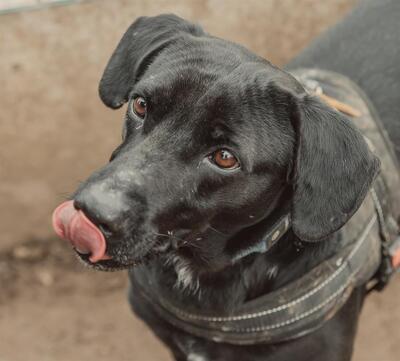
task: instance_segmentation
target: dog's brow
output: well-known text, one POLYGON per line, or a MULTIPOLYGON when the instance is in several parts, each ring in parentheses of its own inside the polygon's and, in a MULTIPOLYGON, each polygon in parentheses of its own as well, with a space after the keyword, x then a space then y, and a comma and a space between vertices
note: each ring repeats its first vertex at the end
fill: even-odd
POLYGON ((136 94, 138 94, 146 98, 148 98, 155 92, 155 88, 157 88, 152 84, 147 83, 145 82, 141 82, 143 83, 136 84, 132 90, 130 94, 130 98, 131 97, 136 94))

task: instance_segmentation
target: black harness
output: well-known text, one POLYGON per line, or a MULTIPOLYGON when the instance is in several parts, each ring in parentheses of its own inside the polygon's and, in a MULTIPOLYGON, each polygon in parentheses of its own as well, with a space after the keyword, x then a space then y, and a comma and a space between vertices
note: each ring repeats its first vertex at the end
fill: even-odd
MULTIPOLYGON (((189 305, 176 304, 172 294, 161 297, 148 282, 145 268, 139 267, 133 270, 131 280, 136 293, 163 319, 178 328, 196 336, 217 342, 236 344, 276 343, 297 338, 318 329, 328 320, 333 317, 346 301, 355 287, 368 283, 369 290, 381 290, 399 265, 400 251, 399 227, 397 221, 400 214, 400 177, 396 157, 382 125, 374 109, 362 91, 350 80, 338 74, 314 69, 301 69, 292 73, 303 84, 308 91, 334 100, 343 105, 344 111, 353 112, 354 121, 364 135, 371 148, 381 160, 382 170, 360 208, 350 220, 340 231, 343 238, 353 241, 333 257, 324 261, 302 277, 272 292, 245 303, 232 314, 221 314, 205 313, 200 309, 194 309, 189 305)), ((282 236, 290 227, 290 214, 285 214, 273 225, 262 240, 251 248, 241 252, 236 257, 236 261, 252 253, 266 253, 282 236)))

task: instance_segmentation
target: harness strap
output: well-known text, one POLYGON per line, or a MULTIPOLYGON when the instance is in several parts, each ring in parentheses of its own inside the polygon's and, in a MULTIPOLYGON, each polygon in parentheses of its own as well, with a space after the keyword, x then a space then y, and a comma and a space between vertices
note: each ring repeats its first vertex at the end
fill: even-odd
POLYGON ((136 294, 140 294, 162 319, 183 330, 197 336, 218 342, 224 342, 234 344, 243 344, 272 343, 284 341, 299 337, 315 330, 336 313, 348 298, 355 286, 364 281, 360 279, 360 275, 365 273, 366 269, 371 267, 370 252, 374 246, 375 238, 371 236, 371 230, 377 227, 377 217, 375 213, 364 227, 363 232, 355 244, 349 245, 338 254, 322 263, 299 279, 278 290, 245 303, 233 314, 228 315, 210 314, 187 310, 180 305, 174 304, 173 298, 160 298, 151 287, 146 287, 145 271, 140 271, 140 267, 134 269, 135 277, 132 286, 136 294))

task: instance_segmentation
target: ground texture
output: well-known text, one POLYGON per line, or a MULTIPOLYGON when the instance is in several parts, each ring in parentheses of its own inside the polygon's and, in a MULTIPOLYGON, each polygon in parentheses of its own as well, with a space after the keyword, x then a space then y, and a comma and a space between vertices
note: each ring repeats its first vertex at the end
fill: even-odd
MULTIPOLYGON (((0 296, 0 361, 107 361, 111 360, 128 361, 167 361, 171 359, 167 351, 144 325, 131 314, 126 298, 127 278, 125 272, 111 273, 100 273, 87 269, 79 263, 65 244, 58 240, 52 239, 47 242, 30 242, 16 247, 0 255, 0 282, 2 289, 0 296)), ((398 329, 400 318, 398 303, 400 296, 400 277, 393 281, 389 288, 382 294, 373 294, 368 298, 362 314, 356 346, 354 361, 398 361, 400 357, 398 347, 400 340, 398 329)))

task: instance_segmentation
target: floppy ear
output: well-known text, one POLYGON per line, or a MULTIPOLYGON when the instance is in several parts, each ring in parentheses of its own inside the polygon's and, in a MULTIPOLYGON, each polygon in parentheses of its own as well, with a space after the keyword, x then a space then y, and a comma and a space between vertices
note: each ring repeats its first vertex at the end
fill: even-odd
POLYGON ((194 35, 203 35, 204 33, 201 28, 174 15, 161 15, 153 17, 140 17, 131 25, 123 36, 108 63, 105 70, 99 85, 99 94, 104 104, 114 109, 121 107, 127 100, 129 93, 133 86, 156 55, 172 42, 178 39, 182 34, 187 33, 194 35))
POLYGON ((377 157, 371 152, 362 135, 347 117, 332 109, 315 97, 305 95, 298 103, 296 114, 292 119, 296 134, 297 145, 293 169, 294 193, 292 208, 292 225, 294 233, 302 240, 315 241, 324 238, 344 225, 360 206, 375 177, 379 171, 380 163, 377 157))

